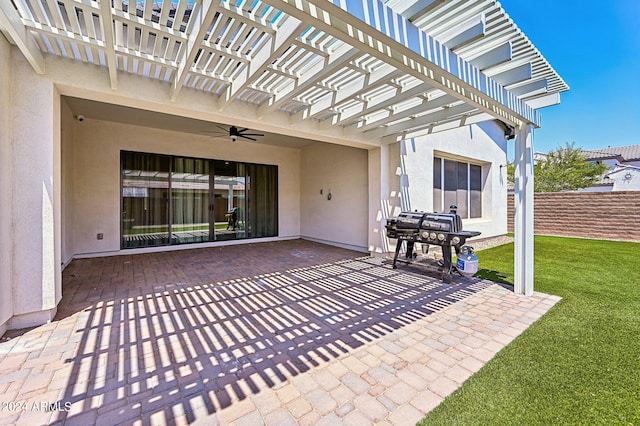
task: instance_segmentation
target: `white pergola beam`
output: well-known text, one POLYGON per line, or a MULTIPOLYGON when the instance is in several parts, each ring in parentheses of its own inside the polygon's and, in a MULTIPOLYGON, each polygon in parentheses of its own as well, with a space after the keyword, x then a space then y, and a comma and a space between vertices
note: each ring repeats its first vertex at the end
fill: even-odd
POLYGON ((316 27, 369 54, 392 65, 406 73, 427 82, 469 104, 509 124, 518 125, 523 122, 539 124, 540 118, 537 112, 511 94, 503 87, 455 54, 400 15, 378 0, 334 0, 337 4, 324 0, 265 0, 265 2, 316 27))
POLYGON ((248 13, 244 11, 242 7, 235 6, 231 4, 232 2, 216 0, 216 8, 234 14, 233 18, 246 24, 255 27, 264 32, 271 33, 277 30, 274 24, 264 19, 257 16, 253 13, 248 13))
POLYGON ((414 130, 423 129, 441 121, 448 121, 453 117, 473 112, 476 108, 463 102, 462 104, 447 108, 442 109, 438 111, 418 117, 402 121, 399 123, 371 130, 364 132, 366 138, 377 139, 395 135, 414 130))
POLYGON ((455 28, 455 32, 450 32, 442 35, 442 39, 447 40, 442 44, 451 50, 455 50, 455 49, 468 44, 484 36, 485 34, 485 18, 483 13, 467 23, 463 26, 455 28))
POLYGON ((108 69, 111 89, 117 90, 118 86, 117 69, 117 64, 115 51, 114 25, 112 12, 111 1, 103 0, 100 3, 100 21, 104 44, 104 51, 108 69))
POLYGON ((417 20, 418 19, 436 7, 445 0, 418 0, 411 6, 405 10, 401 15, 411 21, 417 20))
POLYGON ((192 31, 188 38, 186 46, 186 50, 183 56, 183 60, 179 62, 178 69, 172 82, 170 99, 174 103, 182 87, 192 66, 206 36, 209 26, 219 8, 215 5, 219 3, 212 0, 204 0, 201 8, 199 8, 198 13, 196 17, 191 17, 191 20, 195 20, 192 31))
POLYGON ((530 63, 526 63, 522 65, 494 75, 490 78, 494 81, 504 86, 506 86, 527 80, 532 78, 532 67, 530 63))
POLYGON ((9 39, 17 46, 36 73, 41 75, 45 73, 45 63, 43 55, 40 52, 35 42, 23 23, 20 17, 10 1, 0 1, 0 30, 6 33, 9 39))
POLYGON ((429 101, 425 100, 420 104, 402 111, 390 113, 388 117, 376 120, 368 121, 363 125, 357 127, 361 131, 367 131, 371 129, 385 125, 389 123, 411 117, 433 109, 441 108, 458 101, 455 97, 449 95, 445 95, 429 101))
POLYGON ((515 87, 509 88, 509 91, 517 96, 526 98, 543 94, 547 92, 548 88, 548 81, 545 79, 543 79, 515 87))
POLYGON ((352 60, 358 56, 362 55, 359 49, 343 44, 334 51, 328 56, 307 69, 304 75, 298 76, 288 89, 284 90, 272 97, 270 101, 265 103, 258 108, 258 116, 261 117, 267 113, 276 109, 280 106, 314 85, 324 77, 332 73, 343 66, 346 63, 352 60))
POLYGON ((398 135, 392 135, 386 136, 381 139, 382 146, 397 142, 402 139, 409 139, 424 135, 437 133, 482 122, 496 120, 493 116, 487 113, 481 112, 474 112, 455 117, 449 120, 427 126, 416 130, 412 130, 398 135))
POLYGON ((534 151, 533 144, 533 126, 529 125, 519 127, 515 142, 515 178, 514 203, 514 293, 525 295, 532 295, 534 290, 534 194, 533 155, 534 151))
POLYGON ((303 23, 294 17, 288 17, 281 25, 272 37, 267 46, 263 46, 250 61, 248 67, 232 83, 219 101, 219 108, 222 108, 237 98, 240 93, 248 87, 269 68, 271 64, 287 50, 295 41, 299 35, 308 25, 303 23))
POLYGON ((370 73, 363 75, 348 85, 327 96, 320 101, 310 107, 308 111, 308 116, 312 117, 326 111, 333 106, 373 89, 401 74, 397 69, 385 64, 374 71, 370 73))
POLYGON ((421 95, 428 91, 433 89, 432 85, 425 83, 423 83, 406 90, 398 89, 396 96, 384 100, 377 103, 370 103, 358 110, 348 112, 341 114, 338 124, 347 125, 359 120, 365 116, 379 110, 389 108, 398 102, 398 99, 405 99, 421 95))
POLYGON ((484 70, 509 61, 512 59, 512 47, 511 42, 507 42, 471 60, 470 63, 479 69, 484 70))
POLYGON ((561 104, 560 98, 561 99, 560 93, 551 93, 546 95, 541 96, 530 99, 526 99, 525 102, 530 106, 535 109, 543 108, 546 107, 561 104))

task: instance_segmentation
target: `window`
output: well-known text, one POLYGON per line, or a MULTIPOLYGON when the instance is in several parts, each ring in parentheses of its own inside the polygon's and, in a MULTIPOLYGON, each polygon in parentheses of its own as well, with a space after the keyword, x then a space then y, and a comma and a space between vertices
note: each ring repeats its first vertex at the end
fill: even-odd
POLYGON ((122 197, 121 248, 129 248, 275 236, 278 232, 277 195, 277 166, 242 163, 218 160, 202 159, 122 151, 121 156, 121 191, 122 197))
POLYGON ((482 216, 482 166, 438 157, 434 157, 434 177, 433 202, 435 211, 449 211, 450 205, 456 205, 458 208, 458 214, 463 218, 478 218, 482 216))

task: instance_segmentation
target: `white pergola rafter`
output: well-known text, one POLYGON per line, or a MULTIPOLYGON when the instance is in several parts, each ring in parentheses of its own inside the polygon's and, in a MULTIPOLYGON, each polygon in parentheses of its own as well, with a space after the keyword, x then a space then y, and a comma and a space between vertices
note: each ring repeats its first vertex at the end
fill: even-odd
POLYGON ((304 75, 297 78, 290 86, 288 90, 284 90, 273 97, 270 102, 261 105, 258 109, 258 117, 263 116, 270 111, 274 110, 290 99, 295 97, 313 85, 325 76, 334 72, 348 62, 361 55, 359 49, 343 44, 321 61, 317 61, 314 65, 307 69, 304 75))
POLYGON ((365 116, 375 113, 377 111, 390 108, 397 103, 397 98, 405 99, 419 96, 434 90, 433 86, 427 83, 422 83, 418 85, 407 89, 397 88, 396 96, 385 99, 375 103, 371 102, 363 103, 361 110, 351 110, 342 114, 339 118, 339 123, 345 125, 350 125, 356 122, 363 120, 365 116))
POLYGON ((491 49, 469 61, 479 69, 483 71, 487 69, 504 63, 509 61, 513 58, 511 42, 507 42, 499 46, 491 49))
POLYGON ((101 28, 103 36, 105 48, 105 54, 110 81, 111 89, 116 90, 118 86, 117 67, 115 52, 114 23, 113 23, 111 2, 104 2, 100 2, 101 13, 100 18, 101 28))
POLYGON ((265 0, 270 4, 279 9, 339 38, 346 43, 389 63, 403 71, 433 85, 482 111, 487 112, 496 118, 514 125, 525 122, 538 124, 539 120, 536 112, 478 70, 446 49, 443 45, 418 29, 406 19, 381 3, 373 2, 374 10, 368 10, 368 3, 364 0, 349 2, 335 0, 340 6, 335 5, 328 1, 312 0, 304 3, 294 0, 265 0), (380 13, 389 17, 383 22, 377 21, 380 13), (361 30, 363 22, 368 24, 366 33, 361 30))
POLYGON ((186 78, 192 67, 199 52, 201 52, 203 42, 208 33, 209 28, 216 13, 220 10, 215 4, 213 0, 204 0, 202 6, 198 9, 196 18, 192 16, 190 21, 194 21, 191 34, 188 37, 182 60, 180 60, 178 68, 171 85, 171 90, 170 97, 171 101, 175 101, 179 93, 182 88, 186 78))
POLYGON ((45 68, 44 57, 38 49, 33 39, 29 34, 15 8, 7 1, 0 1, 0 28, 7 32, 12 42, 16 44, 30 64, 38 74, 45 74, 45 68))
POLYGON ((457 26, 448 32, 443 34, 443 45, 452 50, 468 44, 484 36, 485 34, 485 22, 486 20, 484 14, 475 15, 473 19, 459 27, 457 26))
POLYGON ((368 73, 362 75, 348 85, 343 87, 328 94, 324 99, 309 107, 305 114, 308 117, 314 117, 331 109, 335 109, 339 104, 348 100, 353 99, 371 90, 375 90, 382 85, 386 84, 394 78, 403 74, 399 71, 391 66, 385 64, 377 69, 368 73))
POLYGON ((292 17, 288 17, 281 25, 267 44, 254 55, 245 71, 240 74, 231 84, 218 104, 218 108, 222 109, 231 102, 236 99, 238 94, 247 88, 263 73, 268 69, 270 65, 288 49, 295 41, 298 36, 307 26, 307 25, 292 17))
POLYGON ((208 0, 209 1, 215 1, 218 8, 225 11, 230 14, 233 14, 234 19, 236 19, 248 25, 254 26, 263 32, 272 33, 276 31, 277 27, 275 24, 257 16, 253 13, 245 13, 241 7, 234 6, 227 2, 222 1, 208 0))
POLYGON ((454 52, 466 58, 473 64, 484 70, 486 67, 476 63, 477 58, 505 43, 510 43, 513 47, 513 61, 496 64, 500 70, 486 70, 489 76, 521 65, 525 62, 530 62, 534 70, 532 80, 538 80, 547 79, 549 90, 561 92, 568 90, 568 86, 509 17, 501 7, 496 7, 496 3, 492 0, 441 1, 431 0, 417 2, 413 5, 421 4, 423 10, 419 7, 413 7, 411 2, 403 0, 389 0, 387 4, 398 9, 400 13, 407 17, 419 27, 439 40, 445 40, 447 32, 456 27, 463 27, 481 15, 485 15, 486 21, 485 33, 482 37, 457 47, 452 48, 454 52), (429 8, 424 9, 427 3, 429 8))
MULTIPOLYGON (((489 113, 473 111, 475 112, 464 113, 452 116, 437 122, 432 123, 426 126, 419 126, 415 129, 408 129, 402 132, 402 138, 407 139, 426 134, 433 134, 461 127, 479 123, 492 120, 493 118, 489 113)), ((394 135, 382 136, 381 141, 382 145, 386 145, 397 141, 397 135, 393 134, 394 135)))
POLYGON ((455 117, 474 112, 476 109, 471 105, 463 103, 448 108, 444 108, 432 113, 426 114, 415 118, 411 118, 388 126, 378 127, 374 129, 366 131, 364 134, 372 138, 380 139, 401 134, 408 131, 414 131, 427 128, 435 124, 453 119, 455 117))
POLYGON ((449 106, 451 104, 458 102, 458 99, 450 95, 445 95, 431 100, 423 99, 420 104, 402 111, 393 112, 385 118, 370 121, 366 120, 358 125, 357 128, 362 131, 367 131, 381 126, 385 126, 390 123, 421 115, 426 111, 432 110, 449 106))

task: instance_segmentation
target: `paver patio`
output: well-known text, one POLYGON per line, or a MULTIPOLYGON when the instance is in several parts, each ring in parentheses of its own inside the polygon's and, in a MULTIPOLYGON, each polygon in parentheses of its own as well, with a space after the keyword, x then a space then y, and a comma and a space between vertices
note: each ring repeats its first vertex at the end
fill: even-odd
POLYGON ((530 297, 519 296, 497 284, 475 278, 460 278, 451 285, 411 268, 391 269, 389 262, 346 250, 301 240, 75 260, 63 272, 63 297, 56 320, 0 343, 0 424, 114 425, 119 424, 276 424, 414 424, 556 303, 560 298, 537 293, 530 297))

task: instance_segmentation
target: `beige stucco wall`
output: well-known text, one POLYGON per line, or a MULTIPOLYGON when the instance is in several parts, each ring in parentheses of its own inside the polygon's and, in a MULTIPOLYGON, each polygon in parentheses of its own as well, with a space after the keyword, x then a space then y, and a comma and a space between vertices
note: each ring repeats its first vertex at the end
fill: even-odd
POLYGON ((368 154, 366 150, 321 143, 304 147, 301 151, 301 233, 303 237, 319 241, 367 252, 368 202, 368 154), (331 192, 331 200, 327 199, 331 192))
POLYGON ((60 124, 61 130, 60 134, 61 142, 61 200, 60 204, 61 210, 61 263, 66 266, 72 259, 74 254, 74 216, 73 201, 75 182, 73 171, 75 168, 68 166, 74 164, 74 154, 75 120, 72 112, 64 100, 61 104, 60 124))
MULTIPOLYGON (((10 70, 5 74, 10 76, 9 139, 11 169, 7 184, 11 193, 9 213, 10 229, 8 238, 10 242, 10 286, 12 290, 12 317, 9 324, 9 328, 21 328, 43 323, 52 319, 61 296, 61 274, 59 244, 59 164, 59 97, 51 81, 44 77, 35 75, 30 66, 16 50, 12 49, 9 62, 10 70)), ((3 82, 7 78, 3 72, 3 82)))
POLYGON ((483 212, 482 218, 463 219, 463 229, 481 231, 481 238, 503 235, 507 232, 507 209, 506 168, 500 168, 501 164, 506 164, 506 153, 507 143, 504 136, 504 129, 496 122, 490 121, 404 141, 400 143, 400 155, 395 157, 397 162, 393 168, 396 175, 407 175, 396 181, 400 184, 393 188, 401 193, 403 210, 433 211, 433 157, 438 156, 482 165, 483 179, 484 183, 482 204, 483 212))
MULTIPOLYGON (((300 153, 298 149, 263 145, 238 141, 234 143, 227 140, 124 124, 88 119, 81 123, 74 121, 72 150, 71 161, 64 164, 65 174, 73 176, 72 196, 67 198, 65 208, 73 211, 73 227, 66 227, 65 234, 73 233, 71 253, 76 256, 116 253, 120 251, 120 151, 125 150, 218 159, 234 161, 278 165, 279 177, 279 238, 299 237, 300 233, 300 153), (98 233, 105 235, 103 241, 96 238, 98 233)), ((206 246, 213 243, 202 243, 206 246)))
POLYGON ((10 126, 10 117, 12 113, 11 104, 11 48, 4 36, 0 33, 0 82, 0 197, 3 207, 0 211, 0 257, 0 337, 5 332, 8 320, 13 316, 12 297, 12 282, 11 278, 12 268, 12 247, 13 235, 11 225, 12 221, 11 217, 12 213, 11 203, 12 197, 12 172, 10 126))

